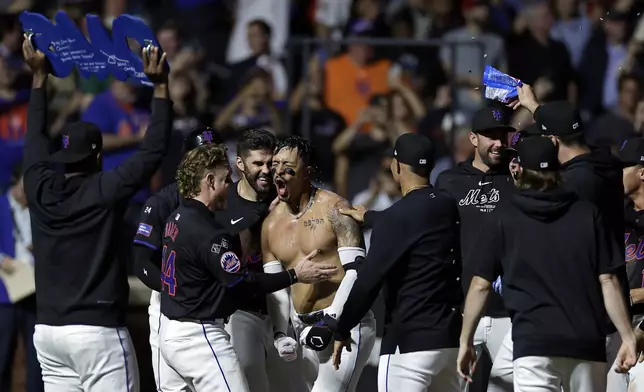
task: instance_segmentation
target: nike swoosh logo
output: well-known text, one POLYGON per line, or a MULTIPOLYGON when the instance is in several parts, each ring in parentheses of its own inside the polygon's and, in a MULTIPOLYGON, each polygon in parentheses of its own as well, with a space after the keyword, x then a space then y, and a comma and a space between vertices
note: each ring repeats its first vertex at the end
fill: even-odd
POLYGON ((493 182, 485 182, 483 183, 479 181, 478 185, 481 186, 488 185, 486 184, 490 184, 493 182))
POLYGON ((234 225, 243 219, 243 217, 235 220, 231 219, 230 221, 231 225, 234 225))

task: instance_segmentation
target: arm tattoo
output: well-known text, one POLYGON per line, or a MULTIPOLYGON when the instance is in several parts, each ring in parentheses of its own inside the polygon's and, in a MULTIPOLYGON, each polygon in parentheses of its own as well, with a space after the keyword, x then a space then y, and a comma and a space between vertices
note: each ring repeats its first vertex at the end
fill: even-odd
POLYGON ((359 224, 351 217, 340 214, 339 209, 347 209, 352 207, 346 200, 341 200, 336 203, 334 207, 329 210, 328 214, 328 218, 332 226, 337 238, 338 247, 364 247, 364 238, 359 224))

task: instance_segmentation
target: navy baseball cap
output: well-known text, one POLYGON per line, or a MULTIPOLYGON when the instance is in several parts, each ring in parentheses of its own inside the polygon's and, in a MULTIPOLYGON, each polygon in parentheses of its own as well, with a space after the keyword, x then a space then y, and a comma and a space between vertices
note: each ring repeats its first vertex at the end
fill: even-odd
POLYGON ((484 107, 475 113, 472 120, 472 132, 477 133, 483 133, 496 130, 500 130, 508 132, 514 132, 517 130, 509 125, 509 119, 502 109, 488 107, 484 107))
POLYGON ((434 164, 435 154, 435 146, 428 137, 412 133, 407 133, 400 136, 396 139, 393 153, 393 157, 399 162, 416 168, 432 169, 434 164))
POLYGON ((187 152, 192 150, 202 145, 207 144, 220 144, 224 143, 221 133, 213 128, 209 127, 199 127, 192 130, 184 140, 184 151, 187 152))
POLYGON ((516 147, 518 154, 517 161, 523 168, 538 171, 555 171, 559 169, 558 153, 557 148, 549 138, 537 137, 529 137, 523 139, 516 147))
POLYGON ((538 107, 534 114, 534 118, 536 122, 540 127, 543 134, 555 136, 564 136, 582 132, 581 122, 578 114, 573 105, 566 101, 557 101, 545 104, 538 107))
POLYGON ((67 124, 60 133, 60 149, 50 156, 50 160, 55 163, 66 164, 71 164, 80 162, 102 151, 103 142, 100 128, 96 125, 89 122, 80 121, 67 124))
POLYGON ((626 167, 638 165, 644 165, 644 140, 640 137, 627 139, 623 142, 617 155, 622 162, 623 166, 626 167))

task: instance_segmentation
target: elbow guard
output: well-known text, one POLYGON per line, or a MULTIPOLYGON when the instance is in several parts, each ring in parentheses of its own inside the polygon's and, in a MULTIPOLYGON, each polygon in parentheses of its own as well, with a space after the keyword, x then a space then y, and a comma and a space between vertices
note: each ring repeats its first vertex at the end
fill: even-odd
POLYGON ((366 252, 365 249, 358 247, 339 247, 338 250, 339 258, 344 269, 346 273, 350 270, 354 270, 358 271, 360 267, 366 256, 366 252))

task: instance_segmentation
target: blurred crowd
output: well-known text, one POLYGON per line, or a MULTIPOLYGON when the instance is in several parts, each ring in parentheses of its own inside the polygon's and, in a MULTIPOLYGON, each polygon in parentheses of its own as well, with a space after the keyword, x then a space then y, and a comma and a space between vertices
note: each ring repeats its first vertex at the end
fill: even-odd
MULTIPOLYGON (((183 137, 198 124, 215 127, 229 142, 229 154, 235 156, 235 135, 250 127, 264 127, 275 133, 299 133, 313 141, 317 183, 371 209, 384 209, 401 197, 387 169, 392 143, 402 133, 417 132, 429 136, 438 145, 438 161, 432 177, 472 154, 468 127, 473 113, 481 106, 499 104, 485 100, 481 83, 484 66, 491 65, 532 85, 541 103, 561 99, 575 103, 583 116, 589 143, 617 145, 625 138, 642 130, 644 115, 641 84, 644 73, 644 2, 629 0, 127 0, 70 0, 64 1, 0 0, 0 189, 7 191, 13 184, 12 170, 21 159, 30 79, 20 55, 22 35, 17 13, 26 9, 52 16, 57 10, 65 10, 85 34, 85 13, 100 14, 107 30, 116 16, 126 13, 141 17, 154 29, 171 66, 171 96, 175 106, 174 134, 176 141, 156 178, 132 200, 123 241, 131 241, 140 207, 151 193, 173 180, 183 137)), ((104 133, 105 169, 114 167, 134 151, 144 134, 149 116, 151 91, 115 80, 82 79, 74 75, 64 79, 51 78, 49 87, 51 132, 54 136, 67 121, 80 119, 96 123, 104 133)), ((533 122, 528 111, 514 111, 512 124, 519 130, 533 122)))

